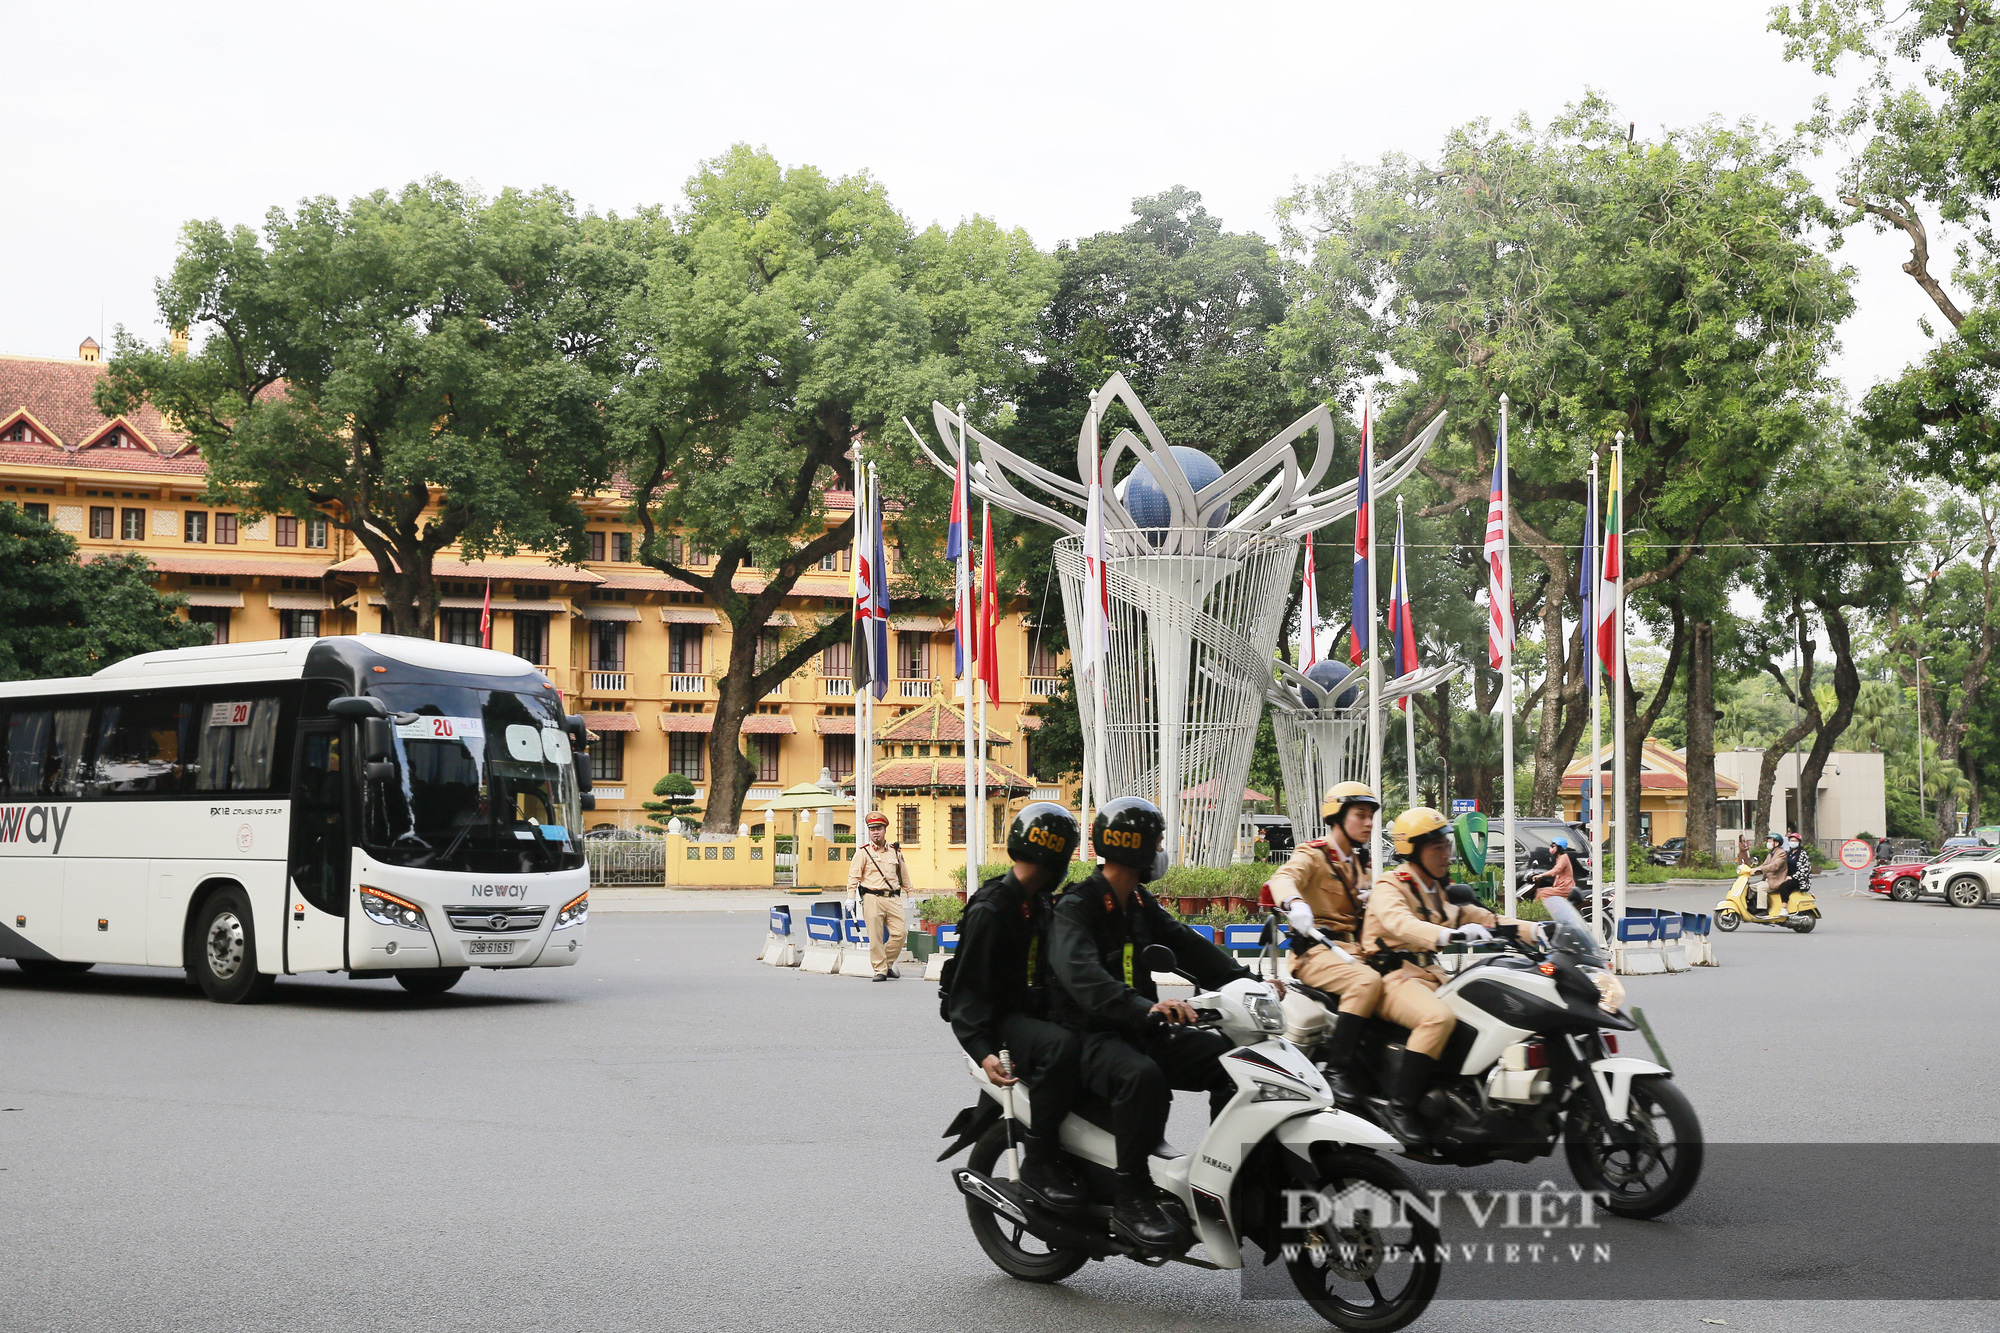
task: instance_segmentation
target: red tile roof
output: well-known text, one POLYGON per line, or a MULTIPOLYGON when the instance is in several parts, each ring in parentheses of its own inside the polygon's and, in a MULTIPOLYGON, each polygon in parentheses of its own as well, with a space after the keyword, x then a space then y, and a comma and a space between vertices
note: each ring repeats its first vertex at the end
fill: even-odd
MULTIPOLYGON (((969 764, 963 759, 895 759, 880 762, 874 770, 874 782, 877 788, 964 790, 969 764)), ((986 766, 988 789, 995 793, 1029 792, 1035 785, 1000 764, 989 762, 986 766)))
POLYGON ((797 729, 793 721, 789 716, 765 714, 752 714, 744 718, 741 729, 743 734, 776 734, 785 735, 796 734, 797 729))
POLYGON ((265 557, 158 554, 139 545, 126 550, 82 552, 83 560, 96 560, 129 553, 143 556, 157 573, 208 574, 253 577, 278 577, 319 578, 335 569, 332 565, 308 560, 265 557))
POLYGON ((839 716, 819 715, 814 718, 815 732, 824 735, 847 735, 851 736, 856 734, 856 718, 851 716, 839 716))
MULTIPOLYGON (((877 741, 900 743, 940 741, 966 743, 970 734, 962 711, 940 700, 935 701, 899 719, 878 734, 877 741)), ((1010 745, 1007 736, 988 727, 986 733, 988 744, 1010 745)))
MULTIPOLYGON (((1641 789, 1668 792, 1686 792, 1688 785, 1685 753, 1675 751, 1657 739, 1649 737, 1642 744, 1641 789)), ((1562 789, 1581 791, 1588 783, 1592 757, 1584 754, 1572 763, 1561 780, 1562 789)), ((1738 790, 1738 783, 1718 772, 1715 776, 1717 796, 1725 796, 1738 790)), ((1613 748, 1609 744, 1598 752, 1597 760, 1605 767, 1605 782, 1608 790, 1611 782, 1610 770, 1613 748)))
POLYGON ((129 447, 84 446, 101 438, 114 422, 96 409, 91 393, 108 368, 104 363, 0 355, 0 423, 8 423, 25 409, 40 432, 52 438, 45 444, 0 442, 0 462, 18 465, 160 473, 200 478, 206 468, 187 436, 169 426, 164 417, 150 405, 141 406, 124 420, 142 442, 129 447))
POLYGON ((593 733, 624 732, 636 732, 638 728, 636 718, 629 712, 587 712, 583 714, 586 728, 593 733))
MULTIPOLYGON (((603 582, 602 577, 589 571, 565 566, 519 562, 485 561, 468 562, 439 557, 433 563, 433 575, 439 579, 501 579, 522 582, 570 583, 595 585, 603 582)), ((332 567, 331 572, 373 574, 379 571, 373 556, 364 552, 332 567)))

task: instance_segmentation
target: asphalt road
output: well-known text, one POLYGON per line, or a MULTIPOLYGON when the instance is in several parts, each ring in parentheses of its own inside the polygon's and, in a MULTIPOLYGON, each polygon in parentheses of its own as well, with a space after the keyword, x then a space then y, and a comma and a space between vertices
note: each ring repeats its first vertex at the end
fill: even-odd
MULTIPOLYGON (((1186 1268, 1094 1263, 1058 1288, 1029 1287, 998 1274, 977 1250, 935 1155, 938 1132, 969 1094, 929 985, 808 976, 755 966, 762 919, 746 913, 598 914, 584 965, 529 973, 474 973, 450 996, 420 1001, 388 983, 292 979, 263 1007, 216 1007, 164 972, 110 968, 57 984, 0 969, 0 1330, 544 1330, 766 1329, 967 1330, 1325 1328, 1303 1305, 1241 1301, 1236 1277, 1186 1268)), ((2000 911, 1829 897, 1823 925, 1809 938, 1752 928, 1718 940, 1721 968, 1630 981, 1714 1142, 2000 1142, 2000 1036, 1990 1018, 2000 997, 2000 911)), ((1436 1330, 1705 1329, 1992 1330, 2000 1305, 1968 1302, 1443 1301, 1417 1327, 1436 1330)), ((1716 894, 1675 889, 1634 901, 1697 907, 1716 894)), ((1175 1138, 1193 1143, 1198 1111, 1177 1111, 1175 1138)))

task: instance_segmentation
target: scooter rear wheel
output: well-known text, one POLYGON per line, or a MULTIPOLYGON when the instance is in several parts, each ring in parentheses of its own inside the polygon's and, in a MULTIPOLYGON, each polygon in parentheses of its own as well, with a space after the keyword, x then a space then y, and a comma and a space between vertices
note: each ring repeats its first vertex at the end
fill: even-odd
MULTIPOLYGON (((970 1199, 966 1200, 969 1223, 981 1248, 1000 1269, 1019 1280, 1040 1283, 1062 1282, 1089 1261, 1084 1252, 1050 1246, 1013 1221, 970 1199)), ((1008 1147, 1007 1126, 1004 1121, 991 1126, 973 1146, 967 1164, 974 1170, 999 1179, 996 1169, 1008 1147)))
MULTIPOLYGON (((1357 1212, 1343 1228, 1337 1215, 1312 1228, 1281 1228, 1285 1266, 1296 1289, 1312 1308, 1337 1327, 1357 1333, 1385 1333, 1407 1326, 1422 1314, 1435 1294, 1441 1273, 1439 1229, 1416 1210, 1403 1210, 1408 1216, 1384 1224, 1357 1212)), ((1364 1150, 1336 1150, 1318 1158, 1318 1193, 1332 1201, 1356 1185, 1369 1185, 1399 1199, 1416 1190, 1408 1175, 1395 1163, 1364 1150)))

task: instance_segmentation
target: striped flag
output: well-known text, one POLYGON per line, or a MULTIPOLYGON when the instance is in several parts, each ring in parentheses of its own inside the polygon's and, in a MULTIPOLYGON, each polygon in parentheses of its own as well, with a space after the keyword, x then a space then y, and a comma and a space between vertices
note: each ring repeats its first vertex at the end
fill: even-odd
POLYGON ((967 539, 969 508, 966 483, 968 472, 962 431, 947 533, 946 557, 954 563, 955 594, 954 609, 954 638, 955 676, 965 679, 970 672, 969 647, 975 628, 973 617, 969 543, 967 539))
MULTIPOLYGON (((1417 671, 1419 664, 1412 609, 1408 591, 1408 575, 1403 520, 1399 512, 1394 552, 1392 584, 1389 607, 1391 677, 1398 677, 1417 671)), ((1408 696, 1397 699, 1398 707, 1408 710, 1408 696)))
POLYGON ((1602 563, 1596 598, 1596 654, 1609 680, 1617 682, 1617 626, 1622 613, 1622 451, 1614 451, 1609 480, 1607 505, 1604 522, 1602 563))
POLYGON ((1350 639, 1350 661, 1359 666, 1370 647, 1368 640, 1372 623, 1372 610, 1369 593, 1369 534, 1372 517, 1372 493, 1369 473, 1370 431, 1369 408, 1364 404, 1363 413, 1355 527, 1350 639))
MULTIPOLYGON (((1087 491, 1086 519, 1083 550, 1085 560, 1084 613, 1084 643, 1080 646, 1083 674, 1095 704, 1098 723, 1102 727, 1108 699, 1105 676, 1109 644, 1109 610, 1106 565, 1107 550, 1104 527, 1101 459, 1087 491)), ((1107 799, 1104 793, 1099 793, 1099 800, 1107 799)))
POLYGON ((1297 669, 1303 671, 1318 663, 1317 639, 1319 599, 1318 599, 1313 535, 1308 533, 1306 543, 1300 613, 1302 638, 1297 669))
POLYGON ((1583 634, 1584 678, 1588 682, 1595 665, 1595 645, 1593 607, 1595 602, 1594 587, 1598 574, 1595 564, 1596 546, 1596 511, 1597 501, 1595 467, 1587 482, 1586 508, 1579 573, 1578 591, 1581 610, 1581 623, 1589 629, 1583 634))
POLYGON ((1484 555, 1488 566, 1489 626, 1489 667, 1499 669, 1515 644, 1515 627, 1511 593, 1511 564, 1509 550, 1508 518, 1504 487, 1505 452, 1497 452, 1490 486, 1488 520, 1484 543, 1484 555))
POLYGON ((980 679, 986 683, 988 701, 997 702, 1000 695, 1000 679, 997 644, 998 615, 996 574, 990 502, 985 508, 980 599, 977 634, 978 671, 980 679))
POLYGON ((887 629, 889 606, 879 496, 871 485, 865 512, 858 516, 861 529, 855 571, 855 623, 851 670, 857 691, 871 687, 877 700, 885 696, 889 674, 887 629))

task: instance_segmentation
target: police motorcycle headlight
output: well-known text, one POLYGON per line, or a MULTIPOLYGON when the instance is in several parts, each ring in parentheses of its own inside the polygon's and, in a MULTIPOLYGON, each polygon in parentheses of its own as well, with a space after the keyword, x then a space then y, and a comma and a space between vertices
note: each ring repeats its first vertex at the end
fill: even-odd
POLYGON ((1309 1101, 1313 1098, 1303 1091, 1273 1083, 1258 1081, 1252 1102, 1289 1101, 1309 1101))
POLYGON ((365 914, 370 920, 380 924, 408 929, 428 931, 428 926, 422 909, 409 901, 379 888, 364 885, 359 888, 360 903, 365 914))
POLYGON ((1278 1034, 1284 1031, 1283 1011, 1278 1001, 1266 992, 1243 997, 1243 1003, 1249 1017, 1259 1030, 1268 1034, 1278 1034))
POLYGON ((1616 1014, 1622 1010, 1626 996, 1625 989, 1617 976, 1603 968, 1581 967, 1580 971, 1594 983, 1599 993, 1598 1006, 1606 1012, 1616 1014))
POLYGON ((554 925, 555 931, 581 924, 587 920, 588 908, 587 891, 572 899, 559 910, 554 925))

